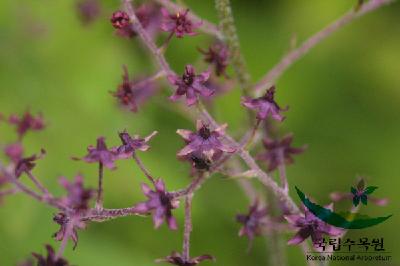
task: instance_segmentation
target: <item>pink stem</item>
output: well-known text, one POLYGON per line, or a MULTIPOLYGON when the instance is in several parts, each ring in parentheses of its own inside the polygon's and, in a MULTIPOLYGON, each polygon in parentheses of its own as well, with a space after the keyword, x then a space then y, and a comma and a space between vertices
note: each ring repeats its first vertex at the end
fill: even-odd
POLYGON ((29 171, 26 172, 26 173, 36 186, 37 188, 38 186, 38 189, 46 195, 50 195, 49 191, 45 188, 41 182, 29 171))
POLYGON ((134 152, 132 156, 132 157, 135 161, 143 173, 148 179, 148 180, 154 184, 155 184, 155 180, 154 179, 150 173, 146 168, 143 163, 138 156, 137 156, 135 152, 134 152))
POLYGON ((185 262, 189 261, 190 257, 190 235, 192 230, 191 211, 191 206, 193 194, 191 193, 186 196, 185 203, 185 216, 184 229, 183 248, 182 255, 183 259, 185 262))
POLYGON ((99 162, 98 179, 98 188, 96 204, 96 209, 100 210, 101 209, 103 208, 103 171, 103 163, 101 162, 99 162))
POLYGON ((355 11, 353 7, 349 12, 348 12, 341 17, 330 24, 315 34, 305 41, 297 48, 291 51, 282 58, 279 63, 275 66, 254 86, 254 90, 257 91, 267 88, 274 84, 277 79, 293 64, 298 60, 310 50, 322 41, 338 30, 345 26, 357 18, 374 10, 380 7, 394 2, 394 0, 371 0, 362 5, 358 11, 355 11))

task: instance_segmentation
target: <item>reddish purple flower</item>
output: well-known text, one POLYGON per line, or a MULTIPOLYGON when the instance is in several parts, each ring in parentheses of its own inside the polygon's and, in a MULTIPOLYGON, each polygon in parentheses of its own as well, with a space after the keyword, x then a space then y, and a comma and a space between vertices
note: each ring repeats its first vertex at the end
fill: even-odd
POLYGON ((12 162, 17 163, 22 159, 23 153, 23 145, 22 147, 21 143, 18 142, 6 146, 4 150, 5 155, 9 158, 12 162))
POLYGON ((207 51, 200 49, 199 50, 200 52, 204 54, 204 61, 210 64, 213 64, 215 68, 215 74, 218 76, 224 75, 226 76, 225 70, 228 65, 229 53, 228 49, 226 45, 220 42, 215 43, 209 47, 207 51))
POLYGON ((162 259, 159 259, 155 261, 159 263, 164 262, 169 263, 174 265, 183 266, 194 266, 200 263, 205 260, 210 260, 215 261, 214 257, 210 255, 202 255, 197 257, 191 258, 188 259, 190 260, 185 260, 181 254, 175 251, 173 251, 170 255, 162 259))
POLYGON ((244 236, 244 235, 248 237, 251 242, 255 238, 253 237, 260 235, 262 232, 262 228, 261 228, 264 224, 264 219, 266 218, 267 214, 267 209, 259 206, 259 201, 257 200, 249 207, 249 211, 248 214, 240 214, 236 216, 237 221, 243 225, 239 232, 239 236, 244 236))
POLYGON ((162 8, 161 11, 163 15, 163 20, 161 26, 162 31, 170 32, 171 34, 175 34, 176 37, 181 38, 186 35, 192 36, 198 34, 193 31, 196 29, 203 23, 201 22, 195 23, 191 21, 188 17, 188 15, 189 9, 174 14, 170 14, 165 8, 162 8))
MULTIPOLYGON (((299 230, 293 238, 288 241, 288 244, 293 245, 299 244, 310 236, 314 244, 316 241, 321 240, 324 234, 330 236, 336 236, 340 235, 344 230, 330 225, 324 222, 313 214, 304 206, 304 215, 300 214, 296 214, 286 215, 285 217, 288 222, 299 230)), ((333 204, 329 204, 331 205, 325 207, 333 211, 333 204)))
POLYGON ((285 111, 289 108, 281 109, 274 99, 275 90, 275 86, 268 89, 265 95, 261 97, 254 99, 247 97, 242 97, 242 104, 246 107, 257 111, 257 119, 264 120, 268 118, 269 116, 278 121, 283 121, 285 117, 281 115, 281 111, 285 111))
POLYGON ((99 0, 79 0, 76 5, 77 12, 79 17, 82 22, 82 23, 86 25, 91 23, 96 20, 99 16, 101 12, 101 8, 99 0))
POLYGON ((175 200, 172 195, 168 192, 166 190, 164 182, 160 179, 155 181, 155 191, 151 190, 149 186, 143 183, 141 187, 143 192, 148 198, 147 202, 143 202, 136 205, 136 211, 142 213, 146 213, 153 212, 153 221, 156 229, 160 227, 164 220, 166 221, 170 229, 175 230, 177 229, 177 224, 176 220, 172 215, 172 209, 178 208, 179 202, 176 198, 175 200))
POLYGON ((65 177, 60 177, 59 180, 60 185, 64 187, 67 191, 67 196, 61 199, 61 202, 67 206, 77 211, 86 211, 89 207, 89 201, 93 196, 95 192, 91 189, 85 189, 83 186, 83 177, 78 174, 73 182, 68 181, 65 177))
POLYGON ((198 120, 197 123, 197 132, 193 132, 188 130, 180 129, 176 131, 183 138, 186 143, 186 145, 183 149, 179 151, 177 155, 180 157, 187 157, 192 158, 193 156, 201 159, 204 155, 204 159, 213 160, 218 159, 222 154, 224 152, 232 153, 235 152, 235 148, 222 143, 221 138, 225 133, 225 129, 227 126, 227 124, 222 125, 214 130, 210 130, 209 126, 198 120))
POLYGON ((36 165, 35 161, 42 158, 45 154, 45 150, 42 149, 39 155, 32 155, 32 156, 20 159, 16 165, 14 172, 16 177, 16 178, 20 177, 23 173, 30 172, 36 165))
POLYGON ((133 153, 137 150, 146 151, 151 147, 148 144, 148 143, 154 135, 155 136, 158 132, 154 130, 151 134, 144 138, 140 138, 138 135, 134 135, 132 139, 129 133, 125 130, 125 131, 119 133, 119 136, 122 142, 122 145, 118 147, 113 149, 114 153, 116 154, 118 158, 124 159, 132 157, 133 153))
POLYGON ((118 86, 117 91, 113 92, 112 95, 117 98, 121 106, 127 107, 131 112, 137 112, 138 108, 138 104, 143 102, 152 95, 155 91, 155 87, 152 81, 143 80, 133 81, 129 80, 129 76, 128 71, 126 66, 123 66, 124 73, 123 76, 123 82, 118 86))
POLYGON ((122 11, 117 11, 113 13, 110 19, 111 22, 114 28, 118 29, 122 29, 126 27, 131 25, 130 19, 128 14, 126 12, 122 11))
POLYGON ((37 260, 37 266, 67 266, 69 265, 68 261, 63 258, 57 258, 57 257, 54 250, 50 245, 46 245, 47 255, 47 257, 44 256, 36 253, 32 253, 32 254, 37 260))
POLYGON ((196 76, 194 67, 191 65, 186 65, 185 69, 185 73, 181 77, 174 75, 169 75, 168 79, 172 85, 176 86, 177 88, 176 92, 169 98, 174 101, 179 99, 184 95, 186 95, 186 102, 189 107, 197 102, 198 95, 202 95, 204 97, 209 97, 214 94, 214 91, 209 88, 205 84, 208 79, 210 75, 210 71, 206 71, 196 76))
POLYGON ((294 161, 292 155, 300 154, 306 150, 306 146, 298 148, 291 147, 293 139, 293 134, 289 134, 280 139, 274 140, 267 138, 263 139, 263 144, 266 150, 266 151, 257 155, 257 159, 263 161, 267 162, 268 166, 268 171, 272 171, 276 169, 279 165, 286 164, 292 164, 294 161))
POLYGON ((29 111, 27 111, 21 116, 15 115, 15 114, 10 116, 9 119, 9 123, 15 125, 16 127, 17 132, 20 138, 21 138, 30 130, 35 131, 42 130, 45 126, 43 119, 43 115, 39 114, 37 116, 33 116, 29 111))
MULTIPOLYGON (((116 168, 114 162, 117 158, 116 154, 115 154, 110 150, 107 148, 104 137, 100 137, 97 139, 97 143, 96 147, 90 146, 87 148, 88 152, 88 154, 84 157, 81 159, 89 163, 101 163, 106 167, 110 169, 114 169, 116 168)), ((79 159, 74 157, 73 159, 79 159)))
POLYGON ((361 178, 358 183, 356 188, 351 187, 351 192, 347 193, 343 192, 333 192, 330 194, 330 198, 335 202, 345 200, 352 200, 354 205, 356 206, 358 205, 360 201, 366 205, 367 201, 369 201, 376 205, 380 206, 384 206, 387 205, 389 200, 386 198, 378 198, 368 195, 372 193, 372 191, 376 189, 376 187, 369 187, 365 188, 365 183, 363 178, 361 178))
POLYGON ((71 219, 64 213, 58 213, 53 217, 53 221, 60 225, 60 229, 52 236, 58 241, 62 241, 66 236, 66 232, 68 224, 69 223, 73 222, 72 228, 72 232, 69 237, 74 243, 73 249, 75 249, 77 245, 78 241, 78 236, 77 229, 84 229, 86 225, 85 224, 85 223, 77 219, 71 219))

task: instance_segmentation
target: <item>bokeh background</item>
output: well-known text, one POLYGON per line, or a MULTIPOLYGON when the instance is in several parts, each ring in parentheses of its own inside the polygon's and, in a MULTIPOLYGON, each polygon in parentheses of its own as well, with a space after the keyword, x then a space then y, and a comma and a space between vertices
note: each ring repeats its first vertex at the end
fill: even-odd
MULTIPOLYGON (((151 151, 140 155, 154 175, 164 177, 170 190, 180 188, 189 183, 188 166, 175 158, 176 151, 182 147, 182 141, 175 132, 177 128, 193 128, 193 123, 174 110, 175 105, 167 100, 165 91, 145 104, 137 115, 122 111, 110 94, 121 81, 121 65, 126 64, 132 74, 147 75, 154 71, 154 65, 137 39, 129 40, 116 36, 108 20, 111 13, 120 6, 117 0, 102 0, 102 15, 92 24, 84 27, 77 17, 74 0, 51 1, 1 0, 0 5, 0 111, 6 114, 25 111, 28 106, 33 112, 42 111, 49 127, 43 132, 29 134, 25 140, 28 153, 33 153, 44 147, 48 154, 34 171, 58 196, 62 193, 56 178, 62 175, 72 178, 78 172, 85 174, 87 183, 94 187, 97 179, 95 166, 70 160, 71 155, 85 155, 86 146, 94 143, 97 136, 106 136, 109 145, 118 145, 117 131, 125 129, 144 135, 158 129, 159 135, 153 139, 151 151)), ((296 145, 309 144, 307 152, 296 158, 296 164, 288 167, 290 186, 298 185, 322 204, 329 203, 328 193, 334 190, 347 191, 357 175, 367 176, 368 183, 380 187, 374 194, 390 198, 390 204, 382 208, 368 206, 362 213, 378 216, 393 213, 394 217, 379 226, 349 233, 350 237, 384 237, 386 251, 394 252, 391 266, 400 264, 399 248, 396 242, 400 237, 399 226, 400 122, 400 4, 396 3, 368 15, 347 26, 319 45, 285 73, 278 83, 277 101, 283 105, 291 105, 287 118, 280 128, 281 132, 294 132, 296 145)), ((295 34, 300 42, 352 7, 356 1, 286 0, 276 1, 254 0, 233 0, 233 8, 244 54, 254 82, 270 69, 290 47, 290 41, 295 34)), ((247 200, 235 182, 216 176, 204 185, 194 198, 192 246, 191 255, 210 253, 217 257, 216 266, 268 265, 265 239, 257 238, 250 253, 246 253, 247 239, 237 237, 239 226, 234 219, 235 214, 247 211, 247 200)), ((68 247, 65 254, 74 265, 119 265, 154 265, 154 260, 181 248, 182 232, 171 232, 164 226, 155 232, 150 218, 127 217, 105 223, 94 223, 79 234, 80 240, 76 252, 68 247)), ((10 266, 28 257, 32 251, 44 252, 43 243, 58 245, 50 236, 59 228, 51 219, 55 211, 21 195, 8 197, 0 209, 0 265, 10 266)), ((121 161, 116 171, 105 171, 105 206, 110 208, 125 207, 144 199, 139 187, 144 178, 132 161, 121 161)), ((198 47, 206 47, 212 39, 202 34, 191 38, 173 39, 166 55, 175 71, 181 72, 185 63, 199 63, 198 47)), ((243 124, 244 111, 240 104, 240 92, 237 88, 216 101, 214 112, 219 121, 228 121, 230 132, 238 131, 243 124)), ((217 22, 213 1, 187 0, 187 4, 197 13, 212 21, 217 22)), ((289 265, 303 265, 306 260, 298 247, 287 247, 289 265)), ((12 141, 14 137, 10 128, 2 124, 0 128, 1 143, 12 141)), ((184 214, 179 208, 176 212, 181 226, 184 214)), ((362 265, 382 265, 376 262, 362 265)), ((342 211, 350 205, 341 205, 342 211)))

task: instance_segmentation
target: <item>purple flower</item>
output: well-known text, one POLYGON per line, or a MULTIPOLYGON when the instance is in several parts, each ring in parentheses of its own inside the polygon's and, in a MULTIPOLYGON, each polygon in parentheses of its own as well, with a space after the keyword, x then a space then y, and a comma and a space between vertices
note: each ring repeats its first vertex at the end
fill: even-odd
POLYGON ((148 143, 152 137, 156 135, 159 132, 155 131, 154 130, 151 134, 144 138, 140 138, 138 135, 134 135, 133 139, 126 130, 124 131, 119 133, 119 136, 122 142, 122 145, 118 147, 113 149, 114 153, 117 154, 118 158, 119 158, 123 159, 132 157, 133 153, 137 150, 146 151, 151 147, 148 144, 148 143))
POLYGON ((54 250, 50 245, 46 245, 47 255, 47 257, 41 255, 36 253, 32 253, 32 254, 37 260, 37 266, 67 266, 69 265, 68 261, 63 258, 57 258, 57 257, 54 250))
POLYGON ((187 157, 191 158, 194 156, 198 158, 206 157, 203 159, 213 160, 217 159, 221 156, 223 152, 233 153, 235 150, 235 148, 222 143, 221 138, 225 133, 225 129, 227 126, 227 124, 222 125, 214 130, 210 130, 209 126, 198 120, 197 123, 197 132, 193 132, 188 130, 180 129, 176 132, 183 138, 186 143, 186 145, 183 149, 179 151, 177 155, 180 157, 187 157))
POLYGON ((266 151, 257 155, 257 159, 268 163, 268 171, 272 171, 276 169, 279 165, 286 164, 293 164, 294 160, 291 155, 301 154, 307 148, 305 146, 298 148, 291 147, 293 139, 293 134, 289 134, 280 139, 274 140, 267 138, 263 139, 263 144, 266 150, 266 151))
POLYGON ((151 190, 149 186, 143 183, 141 187, 143 192, 148 198, 147 202, 143 202, 136 205, 136 211, 143 213, 153 212, 153 221, 156 229, 160 227, 164 220, 166 221, 170 229, 175 230, 177 229, 177 224, 176 220, 172 215, 172 209, 178 208, 179 201, 173 198, 171 194, 168 192, 166 190, 164 182, 160 179, 155 181, 155 191, 151 190))
POLYGON ((19 160, 15 167, 14 173, 15 173, 16 178, 20 177, 23 173, 30 172, 36 165, 35 161, 39 159, 43 158, 46 152, 42 149, 39 155, 36 155, 36 154, 29 157, 23 158, 19 160))
POLYGON ((111 22, 113 27, 117 29, 122 29, 126 27, 131 25, 131 24, 129 16, 126 12, 122 11, 117 11, 113 13, 110 19, 111 22))
POLYGON ((200 49, 199 50, 200 52, 204 54, 204 61, 208 63, 213 64, 215 68, 215 74, 218 76, 224 75, 226 76, 225 70, 228 65, 229 53, 228 49, 226 45, 220 42, 215 43, 209 47, 207 51, 200 49))
POLYGON ((17 163, 22 159, 23 153, 23 145, 22 147, 21 143, 18 142, 6 146, 4 150, 5 155, 9 158, 12 162, 17 163))
MULTIPOLYGON (((88 153, 86 156, 81 159, 85 161, 85 162, 92 163, 101 163, 106 167, 110 169, 114 169, 116 168, 114 162, 117 158, 117 157, 112 151, 107 148, 104 137, 98 137, 96 147, 91 146, 87 147, 88 153)), ((73 159, 79 159, 74 157, 73 159)))
POLYGON ((210 260, 215 261, 214 257, 210 255, 203 255, 185 260, 181 254, 175 251, 173 251, 170 255, 162 259, 159 259, 155 261, 158 262, 166 262, 174 265, 183 266, 194 266, 200 263, 205 260, 210 260))
POLYGON ((198 34, 193 31, 196 29, 202 24, 202 22, 194 23, 188 18, 188 15, 189 9, 174 14, 170 14, 165 8, 162 8, 161 11, 163 15, 163 20, 161 26, 162 31, 170 32, 171 34, 175 34, 176 37, 181 38, 185 35, 187 35, 192 36, 198 34))
POLYGON ((274 99, 275 90, 275 86, 268 89, 265 95, 261 97, 254 99, 247 97, 242 97, 242 104, 246 107, 257 111, 257 119, 261 120, 265 120, 269 116, 278 121, 283 121, 285 117, 281 115, 281 111, 285 111, 289 108, 281 109, 274 99))
POLYGON ((117 98, 121 106, 127 107, 131 112, 137 112, 138 108, 138 103, 142 103, 154 93, 155 89, 154 83, 150 81, 145 80, 136 82, 129 80, 129 76, 128 71, 126 66, 123 66, 124 73, 123 76, 123 82, 118 86, 117 91, 113 92, 112 95, 117 98))
POLYGON ((30 130, 35 131, 42 130, 45 126, 42 114, 38 114, 37 116, 33 116, 29 111, 27 111, 21 116, 15 115, 15 114, 10 116, 8 120, 10 124, 16 125, 16 129, 19 136, 21 138, 30 130))
POLYGON ((100 3, 98 0, 79 0, 76 5, 77 12, 79 17, 82 22, 82 23, 86 25, 91 23, 96 20, 99 16, 101 12, 101 8, 100 3))
POLYGON ((79 220, 75 219, 71 219, 64 213, 58 213, 53 217, 53 221, 60 225, 60 229, 52 236, 58 241, 62 241, 66 236, 66 232, 68 224, 68 223, 73 222, 72 228, 72 232, 69 237, 74 243, 74 245, 73 249, 75 249, 77 245, 78 241, 78 238, 77 229, 84 229, 86 225, 85 224, 85 223, 79 220))
MULTIPOLYGON (((293 245, 299 244, 309 237, 311 236, 313 243, 317 242, 318 240, 322 239, 323 235, 325 234, 329 236, 337 236, 341 234, 343 230, 330 225, 324 222, 317 217, 313 214, 304 206, 304 215, 298 214, 285 215, 285 219, 292 225, 297 228, 299 228, 299 230, 293 238, 288 241, 288 244, 293 245)), ((329 209, 333 211, 333 203, 328 206, 324 206, 329 209)))
POLYGON ((366 205, 367 201, 369 201, 376 205, 380 206, 384 206, 387 205, 389 200, 386 198, 378 198, 368 195, 371 194, 377 187, 370 186, 366 188, 365 187, 365 183, 363 178, 360 178, 360 179, 357 185, 357 188, 352 187, 350 193, 340 192, 333 192, 330 194, 330 198, 335 202, 345 200, 352 200, 354 205, 357 206, 361 200, 362 203, 366 205))
POLYGON ((60 185, 64 187, 67 191, 67 196, 61 199, 61 202, 67 206, 77 211, 85 211, 90 207, 88 206, 90 199, 94 196, 94 191, 91 189, 85 189, 83 186, 83 178, 81 175, 77 175, 74 181, 70 182, 64 177, 60 177, 59 180, 60 185))
POLYGON ((249 211, 248 214, 240 214, 236 216, 236 220, 243 225, 239 232, 239 236, 244 236, 244 235, 248 237, 250 241, 252 241, 254 237, 261 234, 262 233, 261 228, 264 224, 263 220, 266 218, 267 214, 267 209, 259 206, 259 201, 257 200, 249 207, 249 211))
POLYGON ((210 71, 206 71, 196 76, 194 68, 192 65, 186 65, 185 69, 185 73, 181 77, 174 75, 169 75, 168 78, 171 84, 177 87, 177 89, 174 94, 169 98, 174 101, 179 99, 184 95, 186 95, 186 102, 188 106, 194 105, 197 101, 198 94, 204 97, 209 97, 214 94, 214 91, 209 88, 205 84, 208 79, 210 75, 210 71))

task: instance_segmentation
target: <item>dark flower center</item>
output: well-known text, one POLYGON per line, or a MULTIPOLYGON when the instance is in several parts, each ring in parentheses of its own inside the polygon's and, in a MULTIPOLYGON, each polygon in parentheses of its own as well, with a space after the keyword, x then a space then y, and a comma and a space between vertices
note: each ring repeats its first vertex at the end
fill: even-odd
POLYGON ((184 83, 188 86, 189 86, 193 83, 194 79, 194 75, 193 74, 189 74, 185 73, 184 75, 183 73, 182 79, 184 83))
POLYGON ((211 136, 211 132, 207 126, 202 126, 204 127, 201 127, 198 133, 199 133, 199 134, 203 139, 207 139, 211 136))

